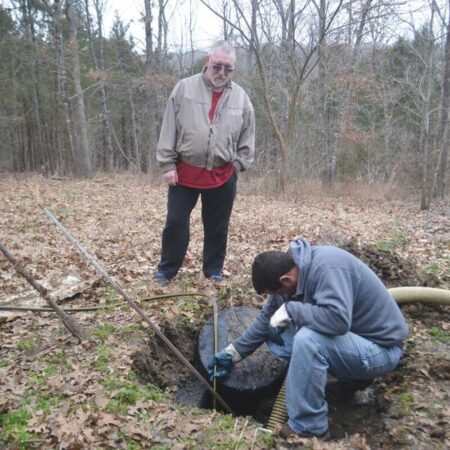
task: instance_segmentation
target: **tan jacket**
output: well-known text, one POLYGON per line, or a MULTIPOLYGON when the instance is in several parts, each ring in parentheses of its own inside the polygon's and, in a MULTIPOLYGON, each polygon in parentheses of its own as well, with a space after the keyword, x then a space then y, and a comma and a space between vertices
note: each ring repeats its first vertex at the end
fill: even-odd
POLYGON ((237 171, 243 171, 253 162, 254 156, 255 126, 254 110, 248 95, 239 85, 230 81, 224 90, 218 102, 213 121, 208 118, 212 100, 212 88, 201 73, 182 80, 175 86, 169 98, 164 117, 157 149, 157 159, 163 172, 175 169, 177 161, 181 160, 196 167, 211 169, 231 162, 235 165, 237 171))

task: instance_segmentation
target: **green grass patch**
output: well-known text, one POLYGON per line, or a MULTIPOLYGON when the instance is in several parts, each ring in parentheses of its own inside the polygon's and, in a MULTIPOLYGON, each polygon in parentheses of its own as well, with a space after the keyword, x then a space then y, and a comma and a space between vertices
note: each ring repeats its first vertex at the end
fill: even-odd
POLYGON ((109 303, 113 303, 118 302, 119 298, 118 299, 118 294, 115 288, 109 285, 108 285, 106 290, 105 295, 108 304, 109 303))
POLYGON ((380 251, 391 252, 398 248, 403 246, 407 243, 407 239, 405 235, 401 232, 397 230, 392 230, 392 228, 389 232, 390 236, 390 239, 386 240, 375 241, 374 244, 375 248, 380 251))
POLYGON ((31 372, 27 380, 27 384, 28 384, 34 387, 40 388, 46 385, 48 377, 52 377, 58 375, 60 372, 57 366, 52 365, 45 367, 39 371, 31 372))
POLYGON ((431 264, 423 268, 423 272, 428 273, 434 274, 435 275, 439 273, 440 269, 438 264, 434 263, 431 264))
MULTIPOLYGON (((141 384, 136 380, 134 374, 129 377, 131 381, 125 380, 111 376, 102 381, 102 385, 111 393, 112 399, 109 403, 107 409, 113 412, 117 412, 120 414, 126 414, 128 406, 134 406, 138 400, 145 401, 151 400, 158 402, 162 402, 165 397, 163 392, 156 387, 150 384, 141 384)), ((144 414, 141 418, 143 422, 149 419, 148 415, 144 414)))
POLYGON ((21 338, 18 342, 17 346, 18 350, 23 351, 34 351, 37 347, 37 339, 34 337, 29 337, 25 338, 21 338))
POLYGON ((109 367, 110 363, 113 353, 111 348, 105 345, 99 345, 96 349, 96 356, 95 365, 98 370, 103 373, 105 373, 109 371, 109 367))
POLYGON ((115 325, 111 324, 104 324, 96 329, 93 333, 101 342, 104 342, 108 337, 109 336, 116 333, 117 332, 117 328, 115 325))
POLYGON ((47 384, 47 379, 56 375, 65 373, 73 369, 71 365, 68 361, 66 353, 60 352, 56 352, 39 358, 40 366, 40 370, 30 372, 26 383, 34 387, 41 388, 47 384))
POLYGON ((428 332, 430 336, 434 339, 443 343, 449 343, 450 341, 450 336, 448 332, 447 331, 437 327, 432 327, 428 332))
POLYGON ((262 431, 258 433, 257 438, 257 442, 263 443, 265 447, 269 448, 273 448, 275 447, 275 443, 273 438, 272 435, 267 432, 264 432, 262 431))
POLYGON ((61 394, 53 394, 55 395, 47 394, 41 394, 36 397, 36 410, 42 411, 46 417, 54 410, 55 406, 56 407, 62 403, 67 397, 61 394))
POLYGON ((206 432, 205 448, 213 448, 217 450, 223 450, 242 449, 246 448, 246 444, 243 439, 236 440, 236 436, 233 433, 236 419, 230 415, 224 415, 214 422, 210 428, 206 432))
POLYGON ((130 324, 121 328, 119 332, 120 337, 125 337, 128 335, 142 332, 143 328, 138 324, 130 324))
POLYGON ((0 440, 13 445, 6 447, 7 448, 16 448, 25 449, 28 447, 27 442, 35 438, 34 434, 28 432, 26 428, 28 422, 32 416, 28 409, 24 407, 19 408, 6 414, 0 415, 0 440))
POLYGON ((0 358, 0 368, 8 367, 10 363, 6 358, 0 358))
POLYGON ((400 393, 399 398, 402 403, 402 412, 404 415, 408 414, 414 401, 414 397, 410 394, 406 393, 400 393))

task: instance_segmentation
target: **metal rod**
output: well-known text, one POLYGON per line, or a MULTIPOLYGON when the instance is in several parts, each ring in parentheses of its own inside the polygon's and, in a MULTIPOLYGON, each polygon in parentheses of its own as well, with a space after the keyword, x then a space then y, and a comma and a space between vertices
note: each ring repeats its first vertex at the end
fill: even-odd
POLYGON ((149 325, 152 330, 186 366, 192 373, 208 390, 219 402, 228 413, 234 414, 233 410, 230 407, 223 399, 209 384, 187 359, 146 315, 144 311, 130 298, 117 282, 116 283, 99 262, 94 259, 84 248, 66 229, 53 215, 47 208, 41 206, 44 212, 50 219, 63 233, 66 237, 78 250, 97 270, 111 285, 130 305, 139 316, 149 325))
MULTIPOLYGON (((213 319, 214 341, 214 354, 216 354, 218 350, 218 332, 217 328, 218 324, 218 311, 217 302, 215 298, 215 297, 212 298, 213 306, 213 319)), ((216 393, 217 391, 217 382, 215 374, 216 376, 217 365, 214 365, 213 384, 213 388, 216 393)), ((216 409, 216 399, 214 396, 213 401, 213 408, 216 409)))

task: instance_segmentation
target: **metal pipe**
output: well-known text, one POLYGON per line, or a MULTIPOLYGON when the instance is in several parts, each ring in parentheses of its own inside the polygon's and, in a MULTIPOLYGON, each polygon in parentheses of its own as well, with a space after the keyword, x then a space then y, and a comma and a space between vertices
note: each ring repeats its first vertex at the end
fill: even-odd
POLYGON ((233 414, 232 410, 229 406, 223 399, 209 384, 202 376, 192 365, 186 358, 147 316, 144 312, 126 293, 117 282, 115 282, 99 262, 94 259, 84 248, 65 228, 53 215, 48 209, 42 206, 42 208, 45 213, 50 219, 63 233, 66 237, 77 249, 97 270, 122 297, 129 303, 131 307, 149 326, 152 330, 183 363, 191 372, 208 390, 220 403, 228 413, 233 414))

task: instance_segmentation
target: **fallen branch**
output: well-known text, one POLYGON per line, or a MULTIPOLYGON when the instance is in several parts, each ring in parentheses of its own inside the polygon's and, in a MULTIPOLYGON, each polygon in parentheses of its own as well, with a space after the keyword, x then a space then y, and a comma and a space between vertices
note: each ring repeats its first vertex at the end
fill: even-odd
POLYGON ((65 326, 72 334, 75 337, 81 342, 89 339, 87 334, 72 317, 67 314, 48 296, 46 287, 45 288, 32 277, 30 273, 20 266, 18 261, 0 241, 0 250, 13 266, 17 273, 27 280, 30 285, 43 297, 51 308, 58 315, 65 326))
POLYGON ((198 371, 175 346, 148 317, 142 309, 127 294, 113 278, 108 273, 97 260, 92 257, 84 248, 54 216, 47 208, 41 206, 44 212, 50 219, 63 233, 66 237, 77 249, 97 270, 124 299, 128 302, 131 307, 149 326, 152 330, 169 348, 184 364, 190 371, 208 390, 219 402, 227 412, 233 414, 232 410, 222 397, 214 390, 198 371))

